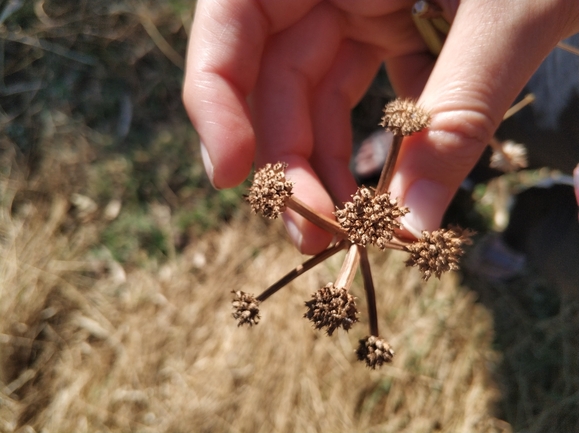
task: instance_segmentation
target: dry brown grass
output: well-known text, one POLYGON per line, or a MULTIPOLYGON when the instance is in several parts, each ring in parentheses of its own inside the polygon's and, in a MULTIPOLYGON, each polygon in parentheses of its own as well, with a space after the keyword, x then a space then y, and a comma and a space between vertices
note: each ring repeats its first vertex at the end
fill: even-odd
MULTIPOLYGON (((508 431, 508 426, 491 416, 491 406, 498 396, 489 373, 498 360, 492 349, 492 323, 489 313, 475 301, 475 294, 459 286, 453 275, 422 285, 418 271, 404 269, 400 253, 372 255, 373 267, 384 270, 376 276, 381 327, 397 351, 394 363, 379 371, 370 371, 354 359, 357 339, 366 335, 365 323, 357 325, 349 334, 339 332, 331 338, 313 330, 303 316, 304 302, 317 287, 331 280, 339 267, 340 256, 305 275, 263 305, 263 321, 253 329, 238 328, 231 316, 230 289, 257 292, 302 260, 286 240, 277 224, 269 225, 243 211, 231 223, 192 242, 182 254, 158 267, 125 269, 113 259, 94 252, 104 220, 98 218, 81 223, 66 194, 78 187, 68 175, 55 176, 53 168, 67 168, 62 173, 83 172, 82 150, 74 161, 49 154, 44 156, 50 163, 32 179, 26 179, 14 159, 3 162, 13 168, 2 179, 2 236, 0 269, 1 417, 1 431, 190 431, 194 432, 389 431, 508 431)), ((363 293, 358 281, 353 292, 363 293)))

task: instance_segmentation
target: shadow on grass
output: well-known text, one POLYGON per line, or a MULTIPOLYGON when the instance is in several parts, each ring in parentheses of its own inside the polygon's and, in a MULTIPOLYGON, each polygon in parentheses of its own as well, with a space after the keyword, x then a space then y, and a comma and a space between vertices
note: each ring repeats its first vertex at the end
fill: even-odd
MULTIPOLYGON (((481 301, 493 314, 495 333, 495 346, 502 358, 495 373, 502 395, 499 406, 500 416, 513 426, 514 431, 535 432, 579 432, 579 225, 573 188, 566 185, 556 185, 549 188, 529 188, 517 196, 510 212, 508 225, 500 236, 514 252, 524 258, 524 266, 510 278, 492 278, 479 272, 482 264, 471 260, 463 275, 463 284, 478 293, 481 301)), ((473 250, 486 248, 484 241, 478 243, 473 250)))

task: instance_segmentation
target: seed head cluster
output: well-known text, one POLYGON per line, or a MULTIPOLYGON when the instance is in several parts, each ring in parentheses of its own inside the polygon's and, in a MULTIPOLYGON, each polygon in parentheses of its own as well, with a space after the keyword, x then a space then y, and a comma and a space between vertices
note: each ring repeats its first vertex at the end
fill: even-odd
POLYGON ((400 136, 408 136, 425 128, 430 124, 430 115, 423 109, 418 106, 413 100, 407 99, 396 99, 386 105, 384 109, 384 114, 380 125, 390 131, 395 135, 400 136))
POLYGON ((368 244, 372 244, 383 250, 386 248, 387 244, 392 238, 395 229, 402 227, 398 219, 409 212, 408 208, 398 206, 397 200, 391 198, 388 192, 381 194, 375 196, 372 190, 362 187, 352 197, 352 202, 346 202, 343 209, 337 209, 335 213, 338 222, 347 233, 349 240, 354 243, 365 246, 368 244))
POLYGON ((256 171, 252 185, 249 189, 249 193, 245 198, 249 203, 254 213, 260 214, 265 217, 271 219, 277 218, 286 210, 286 202, 292 196, 293 183, 287 180, 284 171, 287 167, 286 163, 279 162, 275 164, 267 164, 262 168, 256 171))
POLYGON ((426 281, 433 275, 440 279, 441 274, 448 271, 459 269, 458 263, 460 258, 464 253, 462 246, 472 244, 470 237, 475 233, 467 229, 462 229, 458 227, 452 227, 448 229, 442 229, 431 232, 423 231, 420 239, 404 248, 410 253, 409 259, 405 262, 406 266, 417 266, 423 275, 422 279, 426 281))
POLYGON ((494 151, 490 160, 490 167, 491 167, 504 172, 510 172, 525 168, 528 166, 527 153, 525 146, 509 140, 502 144, 502 152, 498 151, 494 151))
MULTIPOLYGON (((463 253, 462 245, 471 243, 470 237, 473 232, 455 227, 428 232, 424 230, 420 239, 411 244, 403 239, 394 239, 396 229, 402 228, 400 218, 410 212, 408 208, 400 206, 397 199, 391 197, 389 192, 382 192, 389 181, 398 151, 393 149, 389 156, 378 185, 379 193, 374 189, 360 187, 352 197, 352 201, 344 203, 343 209, 337 209, 334 213, 337 223, 329 220, 292 196, 293 183, 285 178, 286 163, 268 164, 255 172, 253 183, 246 198, 254 212, 271 219, 279 217, 288 207, 328 232, 339 235, 336 244, 319 253, 288 273, 256 297, 242 291, 234 291, 233 310, 232 316, 238 321, 238 326, 247 325, 251 327, 260 321, 259 306, 263 302, 298 276, 347 247, 348 252, 335 283, 329 283, 312 294, 311 299, 305 302, 306 310, 304 317, 311 321, 315 329, 324 329, 330 337, 339 327, 347 331, 359 320, 355 299, 348 290, 353 280, 357 266, 361 268, 368 308, 370 336, 360 340, 356 353, 358 360, 365 362, 372 370, 392 361, 394 352, 386 340, 380 337, 376 307, 376 298, 366 247, 369 243, 383 250, 387 248, 404 249, 411 254, 406 262, 406 266, 417 266, 422 273, 423 280, 427 280, 432 276, 440 277, 443 272, 458 269, 458 262, 463 253)), ((385 107, 382 125, 393 132, 399 150, 403 136, 407 136, 429 125, 429 115, 409 100, 396 100, 385 107)), ((505 153, 509 153, 509 148, 505 146, 505 153)))
POLYGON ((366 338, 359 340, 359 346, 356 352, 359 361, 365 361, 367 366, 372 369, 382 366, 385 363, 391 362, 394 355, 394 352, 389 344, 384 339, 374 336, 370 336, 366 338))
POLYGON ((232 302, 232 306, 234 310, 232 314, 235 319, 238 320, 238 326, 246 324, 250 326, 258 324, 260 319, 259 312, 259 302, 253 295, 240 291, 233 291, 235 297, 232 302))
POLYGON ((326 328, 327 335, 331 336, 336 329, 340 327, 347 331, 351 328, 354 323, 358 322, 358 311, 355 302, 355 297, 350 294, 347 289, 336 287, 334 284, 330 283, 320 289, 312 295, 312 299, 305 303, 307 310, 304 317, 311 321, 316 329, 321 329, 326 328))

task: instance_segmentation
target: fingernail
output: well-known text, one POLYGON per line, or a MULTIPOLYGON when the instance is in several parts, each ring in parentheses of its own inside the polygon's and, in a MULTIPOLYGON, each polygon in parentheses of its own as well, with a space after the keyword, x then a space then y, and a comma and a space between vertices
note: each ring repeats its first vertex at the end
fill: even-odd
POLYGON ((403 227, 418 238, 422 235, 423 230, 431 231, 439 228, 441 220, 450 199, 450 192, 449 188, 440 183, 424 179, 420 179, 412 184, 405 195, 404 205, 410 209, 410 213, 405 216, 402 221, 403 227))
POLYGON ((201 155, 205 170, 212 185, 215 187, 214 180, 214 169, 213 164, 210 158, 206 148, 203 142, 200 142, 201 155))
POLYGON ((303 238, 302 234, 292 218, 285 213, 282 217, 284 221, 288 234, 292 242, 297 248, 301 252, 301 246, 303 238))

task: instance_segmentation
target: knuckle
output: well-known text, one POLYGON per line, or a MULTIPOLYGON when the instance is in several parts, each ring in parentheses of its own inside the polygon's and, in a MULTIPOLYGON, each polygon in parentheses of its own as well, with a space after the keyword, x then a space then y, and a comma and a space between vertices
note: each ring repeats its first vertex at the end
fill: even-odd
POLYGON ((437 152, 441 156, 441 160, 448 164, 447 169, 471 167, 475 164, 492 137, 498 125, 490 116, 478 111, 458 111, 441 113, 433 117, 429 137, 433 142, 437 152))

